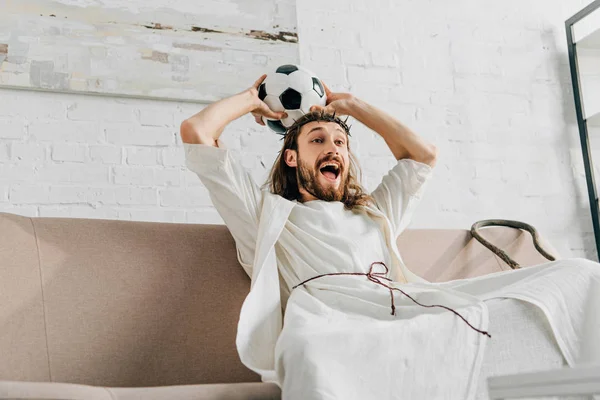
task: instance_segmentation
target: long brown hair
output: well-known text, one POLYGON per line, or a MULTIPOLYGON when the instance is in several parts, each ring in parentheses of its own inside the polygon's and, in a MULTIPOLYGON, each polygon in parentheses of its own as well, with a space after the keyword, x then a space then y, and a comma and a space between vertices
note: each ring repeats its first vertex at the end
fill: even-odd
MULTIPOLYGON (((262 189, 268 187, 271 193, 277 194, 289 200, 301 200, 302 196, 299 190, 296 172, 296 167, 289 167, 285 161, 285 153, 287 149, 298 151, 298 139, 302 126, 313 121, 335 122, 339 124, 349 137, 350 135, 350 127, 342 120, 334 114, 330 114, 322 112, 312 112, 304 115, 295 122, 285 133, 283 138, 284 142, 283 147, 271 170, 268 180, 263 184, 262 189)), ((350 163, 348 173, 344 187, 344 191, 342 201, 345 205, 345 209, 352 210, 356 207, 361 206, 366 206, 375 201, 370 194, 367 194, 360 184, 361 176, 361 171, 358 161, 351 151, 349 141, 347 140, 348 151, 350 163)))

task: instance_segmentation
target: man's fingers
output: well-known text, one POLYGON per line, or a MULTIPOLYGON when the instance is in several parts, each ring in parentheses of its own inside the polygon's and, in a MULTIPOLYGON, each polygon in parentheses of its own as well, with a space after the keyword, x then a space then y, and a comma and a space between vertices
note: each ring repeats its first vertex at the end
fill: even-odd
MULTIPOLYGON (((312 112, 324 112, 328 114, 333 114, 338 112, 334 106, 327 106, 325 107, 317 105, 315 105, 310 108, 311 113, 312 112)), ((339 114, 340 113, 336 114, 339 115, 339 114)))
POLYGON ((266 79, 267 75, 265 74, 264 74, 254 83, 253 87, 257 89, 258 89, 261 83, 266 79))
POLYGON ((265 126, 265 124, 260 115, 254 115, 256 123, 258 123, 260 125, 265 126))
POLYGON ((275 112, 268 108, 264 111, 263 115, 268 118, 275 119, 279 120, 280 119, 287 117, 287 113, 283 112, 275 112))
POLYGON ((320 82, 322 82, 325 89, 325 93, 328 98, 332 93, 328 86, 322 81, 320 82))

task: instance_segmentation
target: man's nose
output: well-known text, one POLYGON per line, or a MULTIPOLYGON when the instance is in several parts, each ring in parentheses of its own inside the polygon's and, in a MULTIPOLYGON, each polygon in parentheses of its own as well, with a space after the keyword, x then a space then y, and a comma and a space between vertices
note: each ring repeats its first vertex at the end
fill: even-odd
POLYGON ((326 147, 327 154, 333 153, 334 154, 338 154, 339 152, 339 147, 333 142, 328 142, 327 149, 326 147))

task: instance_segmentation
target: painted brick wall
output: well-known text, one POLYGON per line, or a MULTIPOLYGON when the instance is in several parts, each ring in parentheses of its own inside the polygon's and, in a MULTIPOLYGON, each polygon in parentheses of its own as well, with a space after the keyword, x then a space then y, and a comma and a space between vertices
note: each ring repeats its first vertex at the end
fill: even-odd
MULTIPOLYGON (((563 255, 596 258, 582 161, 574 115, 563 21, 590 1, 535 0, 528 2, 509 0, 504 2, 463 0, 451 4, 419 0, 334 0, 328 1, 298 0, 298 23, 302 64, 316 72, 332 89, 350 92, 393 114, 441 149, 437 169, 411 228, 469 228, 476 220, 491 218, 518 219, 535 225, 563 255)), ((6 90, 0 90, 0 210, 26 215, 201 223, 222 223, 197 177, 185 169, 178 123, 202 108, 196 104, 6 90)), ((235 121, 222 137, 229 147, 242 151, 243 165, 251 170, 257 181, 263 182, 280 146, 279 140, 247 116, 235 121)), ((371 191, 395 161, 381 138, 354 122, 352 146, 362 164, 365 186, 371 191)), ((239 82, 240 91, 253 82, 239 82)))

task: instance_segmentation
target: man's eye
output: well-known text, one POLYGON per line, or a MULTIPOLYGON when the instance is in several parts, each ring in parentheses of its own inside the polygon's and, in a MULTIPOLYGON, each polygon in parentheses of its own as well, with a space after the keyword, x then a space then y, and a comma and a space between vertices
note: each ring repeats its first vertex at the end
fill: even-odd
MULTIPOLYGON (((341 144, 342 146, 345 142, 342 140, 337 140, 336 142, 341 144)), ((322 142, 322 139, 318 138, 316 139, 315 139, 311 142, 320 141, 322 142)))

